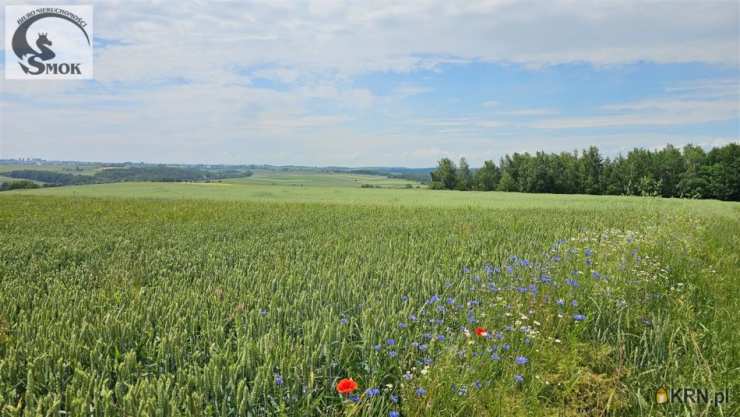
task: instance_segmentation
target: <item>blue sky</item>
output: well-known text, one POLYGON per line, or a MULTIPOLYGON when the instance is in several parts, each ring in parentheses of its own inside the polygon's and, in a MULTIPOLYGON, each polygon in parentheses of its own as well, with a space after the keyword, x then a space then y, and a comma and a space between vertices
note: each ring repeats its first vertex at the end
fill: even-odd
POLYGON ((352 3, 323 0, 304 2, 173 2, 148 3, 95 2, 95 81, 0 81, 0 158, 29 157, 105 161, 240 163, 365 166, 431 166, 440 158, 465 156, 475 165, 511 152, 566 151, 596 145, 608 156, 637 147, 657 148, 668 142, 679 145, 693 143, 708 147, 740 139, 740 6, 735 2, 538 2, 531 4, 512 1, 446 2, 439 1, 352 3))

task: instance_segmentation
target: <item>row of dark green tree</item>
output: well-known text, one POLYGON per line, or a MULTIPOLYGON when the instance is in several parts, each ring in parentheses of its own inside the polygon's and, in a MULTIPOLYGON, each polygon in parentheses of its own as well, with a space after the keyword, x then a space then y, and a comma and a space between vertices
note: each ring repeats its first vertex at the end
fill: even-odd
POLYGON ((493 161, 485 161, 481 168, 471 169, 464 157, 457 165, 447 157, 439 161, 438 166, 431 174, 431 188, 438 189, 491 191, 495 190, 534 193, 628 195, 697 198, 711 198, 723 200, 740 201, 740 143, 731 143, 721 147, 716 147, 707 152, 699 146, 687 145, 680 149, 671 145, 655 151, 636 148, 624 156, 620 155, 612 159, 603 157, 594 146, 580 152, 546 153, 516 153, 503 157, 497 166, 493 161))

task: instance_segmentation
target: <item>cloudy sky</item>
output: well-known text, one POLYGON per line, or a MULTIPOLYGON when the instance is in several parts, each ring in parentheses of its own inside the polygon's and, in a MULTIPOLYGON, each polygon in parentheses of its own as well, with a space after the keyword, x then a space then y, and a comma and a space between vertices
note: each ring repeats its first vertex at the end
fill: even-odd
MULTIPOLYGON (((438 158, 467 156, 473 165, 516 151, 561 151, 595 145, 612 156, 637 146, 655 148, 667 143, 712 146, 740 139, 740 3, 712 1, 520 1, 498 0, 314 1, 276 0, 254 1, 125 1, 94 1, 95 80, 85 81, 30 81, 0 80, 0 158, 34 157, 62 160, 381 166, 432 166, 438 158)), ((0 67, 18 64, 5 61, 0 50, 0 67)), ((0 0, 0 5, 29 3, 0 0)))

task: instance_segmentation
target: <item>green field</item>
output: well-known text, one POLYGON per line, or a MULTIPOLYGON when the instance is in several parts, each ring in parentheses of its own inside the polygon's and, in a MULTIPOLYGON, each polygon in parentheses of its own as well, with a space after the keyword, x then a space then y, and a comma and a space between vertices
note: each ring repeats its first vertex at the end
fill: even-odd
POLYGON ((79 175, 93 175, 102 168, 96 164, 55 164, 43 163, 45 164, 0 164, 0 173, 19 170, 38 170, 56 172, 79 175))
POLYGON ((255 170, 252 176, 223 182, 263 185, 300 186, 335 187, 360 187, 364 185, 386 188, 403 188, 409 186, 419 186, 417 182, 400 179, 394 179, 381 176, 369 175, 299 171, 255 170))
POLYGON ((402 416, 732 416, 740 410, 736 397, 723 404, 656 404, 655 393, 658 386, 705 388, 713 393, 728 390, 735 397, 740 385, 738 326, 740 203, 664 199, 358 188, 364 177, 272 178, 266 174, 240 181, 217 183, 125 183, 0 192, 0 415, 9 415, 214 416, 387 416, 396 411, 402 416), (348 376, 358 383, 357 397, 339 395, 334 386, 348 376))

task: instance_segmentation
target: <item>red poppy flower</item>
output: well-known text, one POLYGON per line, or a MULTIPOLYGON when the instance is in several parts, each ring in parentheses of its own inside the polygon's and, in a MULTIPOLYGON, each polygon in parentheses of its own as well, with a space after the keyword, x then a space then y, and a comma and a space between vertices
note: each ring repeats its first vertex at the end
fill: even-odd
POLYGON ((340 380, 337 384, 336 388, 339 394, 349 394, 353 392, 358 388, 358 384, 351 378, 345 378, 340 380))
POLYGON ((488 333, 486 328, 482 327, 476 327, 475 330, 475 334, 478 336, 486 336, 488 333))

